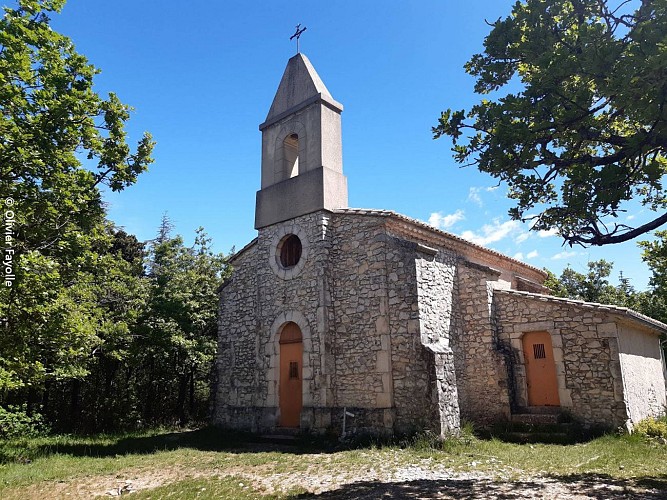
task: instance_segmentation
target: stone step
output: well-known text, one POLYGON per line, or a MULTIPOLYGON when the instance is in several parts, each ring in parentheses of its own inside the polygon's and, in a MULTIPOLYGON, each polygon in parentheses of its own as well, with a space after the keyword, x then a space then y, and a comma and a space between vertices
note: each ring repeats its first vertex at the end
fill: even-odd
POLYGON ((302 431, 299 427, 275 427, 272 433, 273 434, 284 436, 296 436, 300 435, 302 431))
POLYGON ((558 414, 552 413, 516 413, 511 415, 511 423, 517 423, 539 425, 553 425, 558 424, 558 414))
POLYGON ((515 413, 520 414, 560 414, 563 409, 559 406, 528 406, 526 407, 519 407, 515 413))
POLYGON ((300 430, 297 428, 294 429, 290 428, 277 428, 274 432, 265 434, 257 435, 255 440, 261 442, 279 444, 296 444, 299 440, 299 434, 300 430))

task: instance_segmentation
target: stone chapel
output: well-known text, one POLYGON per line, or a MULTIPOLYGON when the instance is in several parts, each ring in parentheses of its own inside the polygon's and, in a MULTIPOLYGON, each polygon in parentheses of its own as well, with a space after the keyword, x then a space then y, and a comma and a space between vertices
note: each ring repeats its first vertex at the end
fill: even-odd
POLYGON ((543 285, 544 271, 392 211, 348 208, 347 181, 343 173, 341 131, 342 105, 333 98, 307 58, 300 53, 290 58, 265 121, 259 126, 262 136, 261 189, 257 192, 255 222, 258 236, 232 257, 233 275, 220 289, 219 332, 213 419, 218 426, 261 432, 291 427, 306 432, 342 432, 344 419, 347 432, 393 433, 429 429, 443 435, 457 431, 464 418, 482 426, 529 413, 565 413, 586 425, 630 428, 641 419, 661 414, 665 407, 665 362, 659 339, 667 325, 625 308, 552 297, 543 285))

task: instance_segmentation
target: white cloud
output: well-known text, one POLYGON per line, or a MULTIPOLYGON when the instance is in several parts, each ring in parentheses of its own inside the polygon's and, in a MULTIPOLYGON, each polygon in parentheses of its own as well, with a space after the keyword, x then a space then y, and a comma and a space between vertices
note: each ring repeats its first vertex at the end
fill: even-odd
POLYGON ((491 192, 497 189, 500 186, 496 186, 486 187, 473 187, 475 186, 469 188, 468 200, 476 204, 481 207, 484 205, 480 193, 485 192, 491 192))
MULTIPOLYGON (((538 237, 543 238, 557 236, 557 229, 551 229, 549 230, 545 230, 533 231, 531 230, 519 233, 515 238, 515 243, 519 244, 524 242, 530 238, 533 234, 537 234, 538 237)), ((535 219, 528 221, 528 226, 532 229, 536 221, 535 219)))
MULTIPOLYGON (((539 220, 539 214, 535 214, 531 213, 532 214, 526 214, 523 218, 528 224, 529 228, 532 230, 535 225, 539 220)), ((539 230, 535 233, 541 238, 545 238, 554 236, 558 236, 557 229, 554 228, 546 230, 539 230)))
POLYGON ((577 251, 564 251, 556 254, 551 257, 552 260, 560 260, 577 255, 577 251))
POLYGON ((555 236, 557 236, 558 232, 556 228, 551 228, 553 229, 545 230, 540 230, 537 232, 539 237, 541 238, 545 238, 555 236))
POLYGON ((461 237, 479 245, 487 245, 491 243, 497 242, 505 238, 520 229, 520 222, 512 220, 500 222, 500 219, 495 219, 492 224, 484 225, 478 233, 468 230, 461 233, 461 237))
POLYGON ((527 240, 530 236, 530 232, 526 231, 521 233, 515 238, 515 242, 518 244, 523 242, 527 240))
POLYGON ((465 219, 464 211, 458 209, 455 213, 446 215, 442 214, 442 212, 437 212, 431 213, 428 220, 428 224, 435 227, 439 229, 448 229, 455 225, 458 221, 465 219))
POLYGON ((634 220, 632 219, 636 218, 636 215, 631 215, 633 214, 626 216, 626 220, 629 221, 634 220))
POLYGON ((473 202, 481 207, 483 203, 479 194, 479 193, 482 188, 478 187, 470 187, 469 189, 468 200, 473 202))
POLYGON ((518 252, 512 257, 517 260, 526 261, 534 258, 538 256, 539 255, 537 250, 534 250, 525 255, 521 252, 518 252))

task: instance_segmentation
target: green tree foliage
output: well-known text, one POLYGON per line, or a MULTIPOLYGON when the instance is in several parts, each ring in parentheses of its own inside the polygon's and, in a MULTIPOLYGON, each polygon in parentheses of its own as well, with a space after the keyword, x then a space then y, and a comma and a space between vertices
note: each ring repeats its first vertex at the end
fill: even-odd
POLYGON ((206 417, 216 339, 217 289, 228 272, 224 257, 211 251, 210 240, 201 228, 192 247, 186 247, 181 236, 172 237, 170 221, 164 219, 157 239, 146 245, 106 220, 100 189, 103 184, 116 192, 132 184, 151 162, 152 139, 146 133, 132 153, 124 129, 130 110, 112 94, 105 100, 93 92, 93 77, 98 71, 76 52, 70 40, 50 29, 47 13, 61 11, 63 0, 20 0, 16 9, 6 8, 0 32, 0 202, 13 201, 12 251, 16 281, 0 290, 0 434, 36 428, 41 421, 35 410, 39 409, 54 430, 110 430, 162 423, 184 422, 206 417))
MULTIPOLYGON (((64 281, 58 271, 60 263, 56 261, 50 274, 44 275, 22 266, 30 260, 23 260, 17 272, 17 286, 18 305, 6 307, 11 321, 0 341, 0 353, 3 363, 4 386, 0 401, 6 404, 28 404, 29 413, 39 406, 52 422, 61 421, 74 426, 81 411, 79 396, 82 386, 90 382, 101 368, 127 358, 140 315, 145 309, 146 285, 143 278, 134 271, 135 262, 124 261, 119 252, 111 252, 112 242, 117 239, 114 228, 108 224, 104 234, 78 259, 81 267, 72 280, 64 281), (66 401, 61 394, 65 389, 71 394, 66 401)), ((100 385, 92 390, 99 391, 100 385)))
POLYGON ((171 236, 171 223, 165 217, 156 239, 144 246, 133 237, 121 231, 114 231, 115 257, 123 256, 124 265, 117 281, 109 278, 104 293, 98 293, 106 326, 102 336, 104 340, 94 352, 85 376, 50 384, 45 393, 44 412, 53 428, 60 431, 92 431, 126 429, 146 426, 204 421, 208 415, 212 368, 216 349, 218 296, 217 290, 230 271, 223 256, 212 252, 209 239, 203 229, 198 229, 193 247, 186 247, 181 236, 171 236))
POLYGON ((496 21, 484 42, 484 53, 473 56, 465 67, 465 71, 476 78, 475 92, 489 95, 501 89, 521 89, 493 99, 484 99, 467 112, 446 110, 433 130, 435 138, 445 135, 452 137, 456 161, 472 165, 509 185, 509 194, 516 202, 509 215, 514 219, 533 219, 535 231, 556 228, 568 244, 601 245, 625 241, 652 230, 667 222, 667 199, 663 181, 667 159, 667 0, 527 0, 516 3, 509 18, 496 21), (629 199, 637 199, 653 211, 653 218, 635 228, 617 221, 629 199))
POLYGON ((123 231, 110 227, 111 239, 107 254, 102 255, 102 271, 98 277, 95 293, 99 321, 96 332, 101 341, 92 352, 86 363, 86 373, 82 376, 69 379, 60 379, 48 384, 43 395, 43 411, 56 430, 88 430, 103 429, 110 430, 121 421, 117 418, 120 411, 124 417, 131 417, 126 401, 119 398, 118 390, 125 391, 119 376, 132 354, 139 322, 146 309, 146 297, 149 289, 143 274, 144 247, 134 236, 128 235, 123 231))
POLYGON ((584 274, 573 270, 569 265, 564 269, 559 277, 547 270, 548 276, 544 284, 550 289, 555 296, 599 303, 616 305, 631 308, 643 312, 647 299, 646 293, 637 292, 631 284, 628 278, 621 273, 619 279, 619 285, 615 286, 609 282, 609 277, 613 268, 613 263, 602 259, 598 261, 592 261, 588 263, 588 272, 584 274))
POLYGON ((667 231, 657 231, 656 234, 657 239, 652 241, 643 241, 638 243, 642 250, 642 258, 648 265, 652 273, 649 284, 651 288, 651 300, 648 301, 644 313, 661 321, 667 323, 667 231))
POLYGON ((133 153, 128 145, 124 128, 131 110, 112 93, 105 100, 93 90, 93 78, 99 71, 77 52, 69 39, 51 29, 48 14, 61 11, 64 0, 19 0, 16 8, 5 8, 0 25, 0 203, 11 207, 16 217, 4 249, 10 248, 16 280, 9 286, 0 286, 0 402, 28 401, 28 411, 46 395, 53 384, 85 378, 98 355, 113 350, 114 339, 128 333, 125 296, 132 265, 112 251, 114 232, 106 221, 100 190, 102 184, 117 192, 132 184, 151 162, 152 140, 147 133, 139 142, 133 153))
POLYGON ((212 252, 210 246, 211 241, 202 228, 198 229, 193 247, 185 247, 181 236, 171 237, 171 223, 164 217, 157 239, 150 245, 148 261, 148 276, 150 291, 146 313, 141 327, 138 354, 147 373, 143 384, 144 404, 143 412, 145 421, 157 421, 165 413, 176 416, 181 423, 193 418, 204 418, 208 412, 208 399, 212 366, 217 344, 217 317, 218 299, 217 290, 230 271, 223 256, 212 252))

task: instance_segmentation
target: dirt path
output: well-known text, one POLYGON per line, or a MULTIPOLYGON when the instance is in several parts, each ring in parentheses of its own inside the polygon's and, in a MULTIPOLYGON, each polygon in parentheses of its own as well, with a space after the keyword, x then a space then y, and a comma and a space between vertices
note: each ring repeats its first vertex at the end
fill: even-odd
POLYGON ((618 480, 592 476, 563 481, 544 476, 527 476, 521 471, 500 465, 492 474, 487 472, 461 472, 453 470, 444 464, 426 459, 408 465, 390 460, 372 467, 364 467, 353 470, 338 463, 322 464, 321 457, 313 455, 313 465, 305 470, 289 472, 277 472, 269 465, 200 470, 188 467, 171 467, 123 470, 120 474, 82 477, 66 481, 40 483, 18 491, 9 492, 5 499, 100 498, 111 498, 135 491, 143 491, 189 478, 223 478, 232 476, 239 479, 240 487, 251 486, 259 492, 287 492, 297 485, 309 491, 296 498, 337 499, 376 499, 380 498, 403 499, 433 499, 438 498, 462 500, 482 498, 515 499, 651 499, 667 499, 667 493, 629 480, 618 480))

